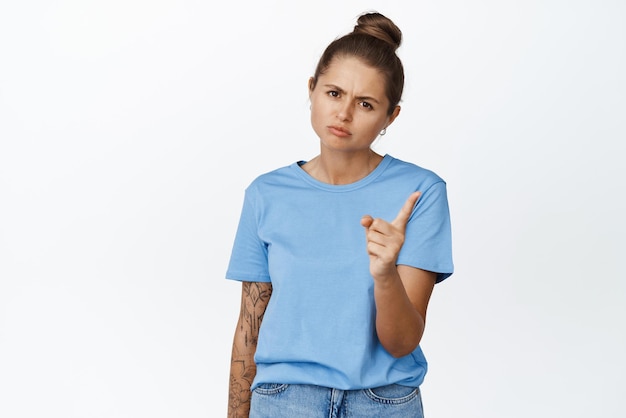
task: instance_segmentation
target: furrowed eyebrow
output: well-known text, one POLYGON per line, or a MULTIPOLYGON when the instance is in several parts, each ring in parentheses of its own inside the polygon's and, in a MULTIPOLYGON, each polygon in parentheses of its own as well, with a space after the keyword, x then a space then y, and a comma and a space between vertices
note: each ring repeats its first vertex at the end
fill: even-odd
POLYGON ((329 84, 325 84, 324 87, 337 91, 342 94, 346 92, 341 88, 335 85, 329 84))
MULTIPOLYGON (((375 103, 380 104, 380 103, 376 98, 368 96, 357 96, 356 99, 364 101, 368 101, 375 102, 375 103)), ((338 86, 330 84, 327 84, 323 86, 325 87, 334 90, 338 91, 339 93, 344 94, 346 90, 344 90, 338 86)))
POLYGON ((372 97, 366 96, 361 96, 356 98, 359 100, 373 102, 377 103, 375 104, 380 104, 380 102, 376 99, 372 97))

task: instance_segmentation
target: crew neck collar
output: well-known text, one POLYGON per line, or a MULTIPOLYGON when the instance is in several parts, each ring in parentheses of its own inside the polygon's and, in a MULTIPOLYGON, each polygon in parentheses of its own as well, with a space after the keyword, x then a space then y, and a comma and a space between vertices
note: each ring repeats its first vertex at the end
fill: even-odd
POLYGON ((389 155, 385 154, 380 162, 373 171, 361 179, 355 182, 347 184, 335 185, 322 182, 314 178, 301 167, 307 161, 299 161, 291 164, 290 168, 296 172, 299 177, 316 188, 328 191, 339 192, 343 192, 357 189, 366 186, 376 179, 386 168, 394 158, 389 155))

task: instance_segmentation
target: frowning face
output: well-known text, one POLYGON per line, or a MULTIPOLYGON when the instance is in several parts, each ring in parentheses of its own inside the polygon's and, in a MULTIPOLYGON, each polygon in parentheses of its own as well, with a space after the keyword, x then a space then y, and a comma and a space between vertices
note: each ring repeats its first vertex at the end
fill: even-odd
POLYGON ((392 123, 399 113, 400 108, 396 107, 392 115, 388 115, 389 102, 385 93, 385 79, 379 71, 365 64, 359 59, 352 57, 336 57, 324 73, 320 75, 314 88, 310 89, 311 111, 311 122, 314 130, 320 138, 322 151, 345 152, 368 152, 371 145, 382 130, 392 123))

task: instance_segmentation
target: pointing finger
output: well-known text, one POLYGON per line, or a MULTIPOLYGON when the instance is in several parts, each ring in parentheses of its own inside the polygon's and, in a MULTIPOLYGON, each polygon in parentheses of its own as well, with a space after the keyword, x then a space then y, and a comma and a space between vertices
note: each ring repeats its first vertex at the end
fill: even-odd
POLYGON ((421 195, 421 192, 417 191, 410 195, 406 201, 396 217, 391 223, 395 226, 404 229, 412 212, 414 207, 418 200, 421 195))

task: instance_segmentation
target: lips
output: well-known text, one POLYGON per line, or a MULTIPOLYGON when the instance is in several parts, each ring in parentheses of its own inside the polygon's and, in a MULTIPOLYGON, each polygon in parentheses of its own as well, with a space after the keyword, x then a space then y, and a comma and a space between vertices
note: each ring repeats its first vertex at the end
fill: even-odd
POLYGON ((345 128, 344 128, 340 126, 328 126, 329 131, 333 134, 339 137, 347 137, 351 135, 351 132, 345 128))

